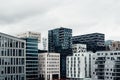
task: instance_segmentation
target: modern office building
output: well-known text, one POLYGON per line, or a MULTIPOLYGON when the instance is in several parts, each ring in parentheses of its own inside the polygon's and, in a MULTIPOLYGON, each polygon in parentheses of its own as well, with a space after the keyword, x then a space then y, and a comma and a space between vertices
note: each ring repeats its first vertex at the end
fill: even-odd
POLYGON ((62 55, 68 55, 72 47, 72 29, 66 28, 60 27, 62 28, 52 29, 54 30, 49 30, 48 35, 48 48, 49 52, 57 52, 61 54, 62 55))
POLYGON ((25 41, 26 39, 26 79, 29 80, 38 80, 38 39, 30 38, 24 38, 25 41))
POLYGON ((87 51, 93 51, 91 52, 101 51, 105 50, 105 44, 104 46, 105 40, 104 34, 98 33, 91 33, 93 34, 88 34, 77 36, 73 36, 72 40, 73 44, 77 44, 81 43, 82 44, 86 44, 87 46, 87 51))
POLYGON ((38 38, 34 37, 28 37, 30 36, 25 37, 27 36, 21 36, 23 37, 20 36, 22 39, 26 41, 26 80, 38 80, 38 38))
POLYGON ((52 29, 54 30, 49 30, 48 35, 48 50, 49 52, 53 52, 60 53, 61 58, 60 56, 61 60, 60 58, 61 62, 60 60, 61 67, 60 65, 61 71, 61 78, 65 78, 66 76, 66 56, 70 54, 72 54, 72 48, 71 50, 72 46, 72 29, 66 28, 60 27, 62 28, 52 29))
POLYGON ((23 33, 16 35, 23 38, 29 37, 30 38, 37 38, 39 43, 41 42, 41 34, 37 32, 28 31, 28 32, 23 33))
POLYGON ((39 68, 38 66, 39 70, 39 80, 56 80, 60 79, 60 54, 58 53, 40 53, 39 55, 38 53, 39 63, 39 68))
POLYGON ((120 51, 99 51, 101 52, 97 52, 93 54, 92 63, 92 74, 91 72, 92 76, 92 80, 120 80, 120 51))
POLYGON ((26 62, 25 64, 26 56, 26 44, 25 46, 26 42, 25 41, 16 37, 11 36, 3 33, 0 33, 0 80, 26 80, 26 62))
POLYGON ((67 56, 66 61, 66 74, 67 78, 69 78, 71 80, 85 80, 91 77, 91 60, 92 52, 87 52, 86 49, 86 45, 84 44, 74 44, 73 47, 73 55, 71 56, 67 56))

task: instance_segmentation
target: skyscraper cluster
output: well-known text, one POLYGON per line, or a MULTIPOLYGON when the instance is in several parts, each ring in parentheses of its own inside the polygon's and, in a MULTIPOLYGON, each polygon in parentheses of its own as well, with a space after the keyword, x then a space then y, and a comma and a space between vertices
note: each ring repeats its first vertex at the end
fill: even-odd
POLYGON ((0 80, 120 80, 120 41, 109 40, 105 41, 105 35, 102 33, 94 33, 86 34, 82 35, 72 36, 72 29, 68 28, 60 27, 61 28, 52 29, 48 31, 48 39, 44 38, 43 39, 43 44, 44 50, 39 49, 38 44, 41 43, 41 34, 37 32, 28 31, 28 32, 20 34, 15 37, 7 34, 1 33, 0 34, 0 80), (48 42, 48 52, 46 48, 48 42))

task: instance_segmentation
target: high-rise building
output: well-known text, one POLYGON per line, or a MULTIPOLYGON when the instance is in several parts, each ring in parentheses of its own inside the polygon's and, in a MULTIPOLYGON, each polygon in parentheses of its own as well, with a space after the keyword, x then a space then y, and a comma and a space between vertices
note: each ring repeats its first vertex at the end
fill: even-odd
POLYGON ((52 29, 54 30, 49 30, 48 35, 48 50, 49 52, 53 52, 60 53, 61 58, 60 56, 61 60, 60 58, 61 61, 60 62, 61 66, 60 64, 61 72, 61 77, 64 78, 66 77, 66 56, 70 54, 72 54, 72 48, 71 50, 72 46, 72 29, 66 28, 60 27, 62 28, 52 29))
POLYGON ((26 80, 38 80, 38 39, 30 38, 24 38, 22 39, 26 40, 26 80))
POLYGON ((39 55, 38 53, 39 65, 38 69, 39 71, 39 79, 42 80, 56 80, 60 79, 60 54, 58 53, 40 53, 39 55))
POLYGON ((26 80, 38 80, 38 38, 33 36, 34 37, 25 36, 21 36, 23 37, 19 36, 19 37, 23 38, 22 39, 26 41, 26 80))
POLYGON ((72 40, 73 44, 77 44, 81 43, 82 44, 86 44, 87 46, 87 51, 91 51, 96 52, 97 51, 101 51, 105 50, 105 44, 104 46, 105 40, 104 34, 98 33, 91 33, 93 34, 88 34, 77 36, 73 36, 72 40))
POLYGON ((101 52, 97 52, 93 54, 92 63, 92 71, 91 76, 92 74, 92 80, 120 80, 120 51, 99 51, 101 52))
POLYGON ((25 41, 16 37, 11 36, 3 33, 0 33, 0 80, 26 80, 26 61, 25 63, 26 59, 25 61, 26 57, 26 44, 25 46, 26 42, 25 41))
POLYGON ((86 45, 84 44, 74 44, 73 47, 73 55, 71 56, 67 56, 66 61, 66 74, 67 78, 71 79, 72 80, 86 80, 86 78, 90 78, 91 76, 91 58, 92 52, 87 52, 86 49, 86 45))
POLYGON ((48 35, 48 48, 49 52, 58 52, 62 55, 68 55, 69 51, 71 50, 72 44, 72 29, 66 28, 60 27, 62 28, 52 29, 54 30, 49 30, 48 35))

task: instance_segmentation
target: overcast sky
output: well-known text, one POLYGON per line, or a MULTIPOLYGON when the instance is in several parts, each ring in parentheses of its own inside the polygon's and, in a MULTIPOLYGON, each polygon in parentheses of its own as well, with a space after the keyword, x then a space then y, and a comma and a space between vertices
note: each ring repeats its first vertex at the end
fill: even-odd
POLYGON ((106 35, 106 39, 119 40, 120 40, 120 0, 0 0, 0 32, 9 33, 7 34, 15 35, 19 33, 25 32, 28 31, 34 31, 42 33, 42 37, 43 36, 47 37, 47 34, 48 30, 53 29, 59 27, 65 27, 73 29, 73 35, 78 35, 97 32, 103 33, 106 35))

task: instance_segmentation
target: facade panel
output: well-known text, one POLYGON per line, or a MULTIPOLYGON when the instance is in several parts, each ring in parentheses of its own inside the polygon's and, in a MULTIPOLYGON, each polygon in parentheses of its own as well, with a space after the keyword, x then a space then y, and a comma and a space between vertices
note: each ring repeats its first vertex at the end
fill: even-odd
POLYGON ((87 51, 93 51, 91 52, 101 51, 105 50, 105 44, 104 46, 105 41, 104 38, 105 40, 104 34, 98 33, 91 33, 93 34, 89 34, 77 36, 73 36, 72 40, 73 44, 77 44, 81 43, 82 44, 86 44, 87 46, 87 51))
POLYGON ((12 36, 6 34, 0 33, 0 80, 26 80, 26 61, 25 63, 26 59, 25 61, 26 57, 26 43, 25 41, 12 36))
POLYGON ((26 39, 26 79, 29 80, 38 80, 38 39, 32 38, 24 38, 25 41, 26 39))
POLYGON ((58 53, 40 53, 38 57, 39 59, 39 80, 56 80, 60 79, 60 54, 58 53))
POLYGON ((93 54, 92 63, 92 74, 91 72, 92 76, 92 80, 120 80, 120 51, 99 51, 101 52, 97 52, 93 54))
POLYGON ((74 44, 73 47, 73 56, 67 56, 66 61, 66 74, 67 78, 69 78, 71 80, 85 80, 86 78, 90 78, 91 76, 91 58, 92 52, 87 52, 86 49, 86 45, 82 44, 74 44))

